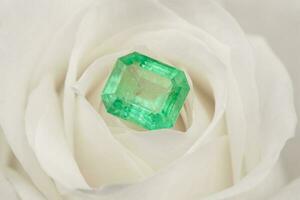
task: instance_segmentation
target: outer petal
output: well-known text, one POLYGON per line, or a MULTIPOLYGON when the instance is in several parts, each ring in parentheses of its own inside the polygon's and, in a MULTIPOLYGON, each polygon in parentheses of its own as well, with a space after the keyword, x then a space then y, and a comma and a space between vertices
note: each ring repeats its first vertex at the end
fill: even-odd
POLYGON ((270 198, 267 200, 296 200, 300 199, 300 178, 298 178, 291 183, 285 187, 283 188, 278 192, 270 198))
POLYGON ((1 129, 0 130, 0 199, 9 200, 20 200, 18 199, 27 200, 44 200, 44 198, 41 194, 33 185, 28 178, 25 178, 22 172, 22 168, 19 168, 18 162, 15 158, 12 152, 5 139, 1 129))
POLYGON ((87 189, 89 188, 85 181, 81 175, 76 162, 67 144, 64 133, 62 117, 62 112, 59 100, 59 97, 55 90, 53 80, 53 79, 46 77, 35 90, 31 94, 28 100, 28 106, 26 112, 26 124, 30 124, 32 127, 27 129, 28 139, 33 150, 40 164, 50 177, 59 183, 69 188, 83 188, 87 189), (39 116, 37 121, 31 116, 39 116), (42 103, 44 106, 37 106, 42 103))
POLYGON ((21 176, 21 175, 14 171, 9 169, 5 171, 7 179, 12 184, 14 189, 16 192, 18 197, 22 200, 46 200, 46 199, 29 180, 21 176))
POLYGON ((293 136, 297 120, 294 106, 292 85, 289 77, 284 67, 264 41, 264 40, 258 37, 250 39, 254 49, 256 61, 256 73, 259 92, 261 103, 261 107, 260 107, 262 116, 261 127, 263 131, 261 137, 261 142, 263 145, 263 150, 261 154, 261 161, 258 166, 236 185, 218 194, 209 197, 208 199, 231 199, 238 194, 255 187, 259 183, 264 180, 269 173, 279 157, 281 151, 287 140, 293 136))
POLYGON ((52 182, 39 165, 29 145, 25 136, 24 116, 27 94, 27 90, 29 86, 29 81, 38 58, 41 52, 46 49, 48 43, 54 32, 58 30, 62 24, 82 6, 86 5, 87 1, 68 3, 61 1, 7 1, 1 0, 0 15, 1 15, 0 38, 1 47, 0 48, 0 85, 1 89, 0 100, 0 124, 3 129, 5 135, 10 146, 23 167, 39 190, 49 199, 60 199, 56 192, 56 189, 52 182))
POLYGON ((231 185, 231 169, 229 159, 230 159, 228 149, 228 139, 226 135, 215 139, 202 146, 194 152, 189 157, 185 157, 179 164, 174 165, 149 179, 139 184, 136 184, 124 186, 119 186, 104 188, 101 190, 97 190, 93 192, 79 192, 66 195, 67 199, 74 199, 121 200, 138 200, 142 198, 146 200, 163 200, 170 199, 174 200, 191 199, 204 197, 208 194, 223 190, 227 185, 227 187, 231 185), (191 173, 196 171, 201 171, 201 173, 191 173), (210 167, 206 166, 208 162, 211 166, 210 167))
POLYGON ((19 199, 17 194, 14 189, 11 183, 3 176, 2 172, 0 172, 0 198, 2 199, 17 200, 19 199))
POLYGON ((241 200, 239 199, 248 200, 254 200, 252 199, 259 200, 266 200, 283 187, 288 183, 288 178, 286 173, 286 169, 284 167, 284 163, 282 158, 281 158, 272 169, 268 175, 260 182, 248 191, 239 193, 233 197, 228 198, 228 200, 241 200))
POLYGON ((4 177, 3 169, 7 167, 8 166, 10 161, 11 161, 12 153, 5 139, 2 131, 0 127, 0 199, 4 199, 17 200, 18 198, 18 196, 13 186, 5 176, 4 177))

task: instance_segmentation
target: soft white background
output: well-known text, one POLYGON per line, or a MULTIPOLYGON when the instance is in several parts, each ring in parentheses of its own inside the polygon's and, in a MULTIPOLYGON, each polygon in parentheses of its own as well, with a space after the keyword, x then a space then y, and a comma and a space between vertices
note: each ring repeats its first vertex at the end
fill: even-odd
MULTIPOLYGON (((297 110, 298 118, 300 114, 300 0, 221 0, 221 2, 224 6, 236 19, 247 33, 263 35, 276 54, 282 61, 288 70, 293 82, 295 97, 295 102, 297 110)), ((288 170, 289 175, 291 179, 300 176, 300 127, 298 123, 296 137, 289 141, 282 154, 285 162, 285 166, 288 170)))

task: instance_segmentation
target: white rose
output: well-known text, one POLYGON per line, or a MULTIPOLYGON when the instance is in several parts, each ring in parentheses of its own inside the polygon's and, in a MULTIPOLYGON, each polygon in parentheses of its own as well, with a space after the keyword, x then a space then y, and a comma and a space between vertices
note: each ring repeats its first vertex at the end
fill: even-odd
POLYGON ((283 66, 260 37, 247 37, 234 20, 217 4, 204 0, 181 1, 177 0, 138 0, 64 1, 32 1, 1 1, 0 42, 1 46, 0 123, 3 132, 0 139, 1 156, 0 185, 0 199, 39 199, 60 200, 65 199, 134 200, 147 199, 151 200, 236 199, 266 199, 285 182, 279 163, 274 169, 281 151, 287 140, 293 136, 296 122, 291 82, 283 66), (141 52, 184 69, 189 77, 192 88, 176 128, 156 131, 138 131, 106 113, 99 98, 102 86, 111 68, 118 57, 134 50, 141 52))

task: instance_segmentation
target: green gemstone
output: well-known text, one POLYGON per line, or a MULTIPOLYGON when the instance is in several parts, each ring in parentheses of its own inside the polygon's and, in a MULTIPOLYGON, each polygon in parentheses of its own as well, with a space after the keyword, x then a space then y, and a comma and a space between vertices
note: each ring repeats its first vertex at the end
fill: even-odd
POLYGON ((184 72, 180 70, 168 65, 136 52, 134 52, 118 59, 108 79, 102 92, 102 99, 107 112, 126 120, 133 122, 149 130, 152 130, 173 127, 178 117, 187 95, 190 89, 184 72))

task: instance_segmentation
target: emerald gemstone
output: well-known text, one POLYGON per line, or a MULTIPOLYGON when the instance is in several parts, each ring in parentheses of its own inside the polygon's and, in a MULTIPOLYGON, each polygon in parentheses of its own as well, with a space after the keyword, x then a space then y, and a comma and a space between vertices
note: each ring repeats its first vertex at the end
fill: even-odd
POLYGON ((173 127, 178 117, 187 95, 190 89, 184 72, 169 65, 160 62, 149 57, 136 52, 134 52, 118 59, 106 83, 101 96, 107 112, 126 120, 133 122, 146 129, 151 130, 173 127))

